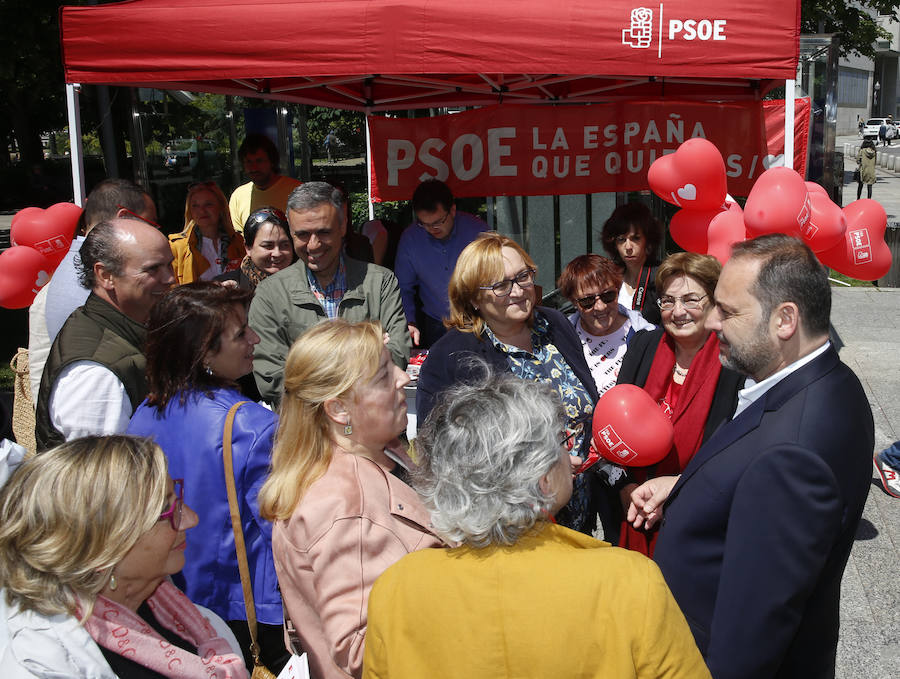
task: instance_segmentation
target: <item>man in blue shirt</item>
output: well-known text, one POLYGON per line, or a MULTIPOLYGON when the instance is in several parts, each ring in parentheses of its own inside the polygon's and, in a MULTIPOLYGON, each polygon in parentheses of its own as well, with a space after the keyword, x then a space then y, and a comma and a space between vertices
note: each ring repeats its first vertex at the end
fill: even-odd
POLYGON ((441 180, 431 179, 420 184, 413 194, 412 205, 415 221, 401 236, 398 246, 394 269, 400 288, 403 307, 413 345, 422 348, 430 347, 445 331, 442 320, 449 313, 448 284, 458 258, 463 249, 476 238, 480 232, 488 230, 487 224, 472 215, 457 211, 450 188, 441 180))

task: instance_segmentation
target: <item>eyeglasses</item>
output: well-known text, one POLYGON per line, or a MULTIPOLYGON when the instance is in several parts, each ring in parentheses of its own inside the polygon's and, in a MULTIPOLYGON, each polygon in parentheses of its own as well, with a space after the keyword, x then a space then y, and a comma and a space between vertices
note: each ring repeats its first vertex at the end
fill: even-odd
POLYGON ((173 489, 175 493, 175 498, 170 508, 159 516, 158 521, 162 521, 168 519, 174 531, 180 530, 182 520, 184 504, 184 490, 183 479, 173 479, 173 489))
POLYGON ((443 225, 447 220, 450 216, 450 212, 447 212, 443 217, 433 222, 428 223, 417 220, 419 225, 426 229, 432 229, 437 228, 443 225))
POLYGON ((693 310, 701 308, 703 299, 708 295, 699 296, 693 295, 682 297, 663 296, 657 299, 657 304, 660 309, 668 311, 673 309, 679 301, 684 309, 693 310))
POLYGON ((535 269, 527 268, 512 278, 502 280, 489 286, 479 286, 479 289, 486 290, 490 290, 498 297, 504 297, 510 295, 514 283, 524 290, 533 286, 536 272, 535 269))
POLYGON ((117 208, 123 211, 129 215, 133 218, 148 224, 158 229, 159 230, 163 230, 163 227, 159 224, 140 215, 132 211, 121 204, 117 204, 117 208))
POLYGON ((584 430, 585 425, 585 421, 579 421, 574 423, 571 427, 567 427, 567 434, 560 442, 560 446, 564 446, 567 450, 571 451, 574 446, 575 439, 579 437, 584 430))
POLYGON ((618 291, 614 290, 609 290, 602 293, 589 295, 575 300, 576 304, 583 310, 589 310, 593 308, 598 298, 605 304, 609 304, 615 300, 618 296, 618 291))
POLYGON ((246 229, 252 225, 258 225, 267 222, 275 222, 282 226, 287 231, 289 231, 289 225, 285 213, 273 207, 264 207, 253 212, 246 220, 244 227, 246 229))

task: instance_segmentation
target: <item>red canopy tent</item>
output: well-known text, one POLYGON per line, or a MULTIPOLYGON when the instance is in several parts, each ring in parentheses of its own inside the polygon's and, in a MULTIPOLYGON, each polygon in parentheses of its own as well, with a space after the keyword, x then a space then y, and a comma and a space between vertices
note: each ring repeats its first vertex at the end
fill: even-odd
MULTIPOLYGON (((664 98, 721 101, 758 99, 774 85, 795 78, 799 40, 799 1, 768 0, 755 3, 714 0, 670 0, 647 6, 623 0, 492 0, 165 0, 134 0, 106 5, 62 8, 60 24, 66 83, 74 100, 74 83, 115 84, 252 96, 367 111, 453 106, 474 106, 501 103, 579 103, 664 98)), ((787 102, 789 124, 793 117, 792 85, 787 102)), ((77 116, 77 103, 70 103, 70 117, 77 116)))

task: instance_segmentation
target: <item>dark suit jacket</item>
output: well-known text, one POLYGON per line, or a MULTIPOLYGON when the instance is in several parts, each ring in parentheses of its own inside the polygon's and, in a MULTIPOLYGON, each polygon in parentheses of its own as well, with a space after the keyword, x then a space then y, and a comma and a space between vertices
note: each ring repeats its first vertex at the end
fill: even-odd
POLYGON ((831 348, 777 384, 739 415, 722 426, 697 452, 669 496, 654 557, 687 619, 715 679, 833 678, 838 629, 840 582, 870 485, 874 429, 870 407, 858 379, 831 348))
MULTIPOLYGON (((628 345, 617 380, 617 384, 633 384, 641 387, 645 385, 661 338, 664 332, 663 327, 652 330, 641 330, 634 335, 628 345)), ((705 424, 703 440, 707 440, 719 426, 730 418, 736 408, 738 391, 743 387, 745 377, 730 369, 722 368, 716 386, 711 407, 705 424)))
MULTIPOLYGON (((430 412, 439 393, 449 387, 472 378, 478 374, 477 368, 468 361, 473 355, 486 361, 495 371, 509 372, 506 355, 496 349, 488 339, 480 339, 473 333, 451 329, 434 344, 420 370, 416 395, 416 415, 419 423, 424 422, 430 412)), ((562 313, 550 308, 537 306, 537 310, 549 321, 549 337, 589 394, 594 404, 598 398, 596 386, 585 359, 581 342, 574 327, 562 313)))

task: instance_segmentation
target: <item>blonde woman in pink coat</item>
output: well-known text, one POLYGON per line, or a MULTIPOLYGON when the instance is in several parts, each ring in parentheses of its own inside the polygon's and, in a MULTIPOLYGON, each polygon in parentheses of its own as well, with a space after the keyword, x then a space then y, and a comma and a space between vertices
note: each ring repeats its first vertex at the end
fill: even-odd
POLYGON ((406 374, 392 362, 380 324, 373 322, 352 323, 339 318, 319 324, 295 341, 286 360, 284 390, 270 476, 260 492, 261 515, 273 521, 273 552, 284 603, 310 660, 312 674, 319 679, 360 677, 369 593, 375 580, 384 570, 409 552, 442 544, 430 530, 428 514, 415 492, 403 480, 402 469, 385 450, 406 427, 406 374))

